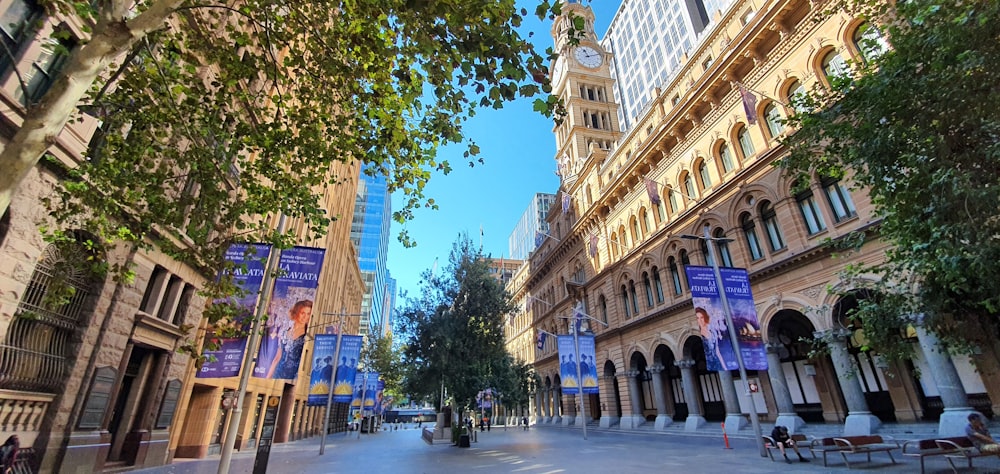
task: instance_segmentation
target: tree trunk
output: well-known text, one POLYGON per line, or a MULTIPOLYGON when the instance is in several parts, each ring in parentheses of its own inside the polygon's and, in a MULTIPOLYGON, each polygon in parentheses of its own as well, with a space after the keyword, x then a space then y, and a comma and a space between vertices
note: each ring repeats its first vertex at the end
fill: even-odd
MULTIPOLYGON (((80 101, 110 64, 132 48, 134 44, 156 29, 164 27, 166 20, 182 2, 181 0, 162 0, 153 4, 142 14, 127 22, 121 19, 108 21, 103 14, 95 27, 93 35, 86 43, 71 54, 65 67, 51 87, 38 104, 29 106, 21 126, 0 154, 0 169, 5 170, 0 175, 0 215, 4 214, 21 182, 40 159, 74 114, 80 101)), ((120 11, 121 4, 109 6, 114 11, 120 11)), ((106 15, 109 19, 115 15, 106 15)))

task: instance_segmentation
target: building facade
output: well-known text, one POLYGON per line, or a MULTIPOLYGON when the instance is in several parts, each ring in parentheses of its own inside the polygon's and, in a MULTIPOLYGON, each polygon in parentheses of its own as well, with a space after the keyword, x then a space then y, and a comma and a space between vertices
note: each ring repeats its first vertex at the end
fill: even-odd
MULTIPOLYGON (((231 416, 224 402, 236 387, 236 378, 194 382, 195 362, 177 349, 191 338, 204 337, 202 313, 208 302, 199 293, 211 276, 156 249, 103 245, 98 238, 76 231, 80 246, 69 251, 46 242, 38 228, 50 221, 43 203, 68 170, 82 162, 101 121, 83 113, 71 119, 46 151, 52 160, 41 160, 20 185, 0 219, 0 391, 0 431, 19 435, 21 446, 34 448, 38 472, 82 472, 120 471, 168 464, 174 455, 202 456, 218 448, 227 416, 231 416), (65 274, 64 260, 87 255, 134 271, 134 281, 95 277, 86 272, 65 274), (64 281, 74 292, 65 304, 53 305, 46 302, 53 281, 64 281)), ((25 105, 41 97, 55 81, 73 46, 87 41, 88 27, 78 17, 65 17, 30 0, 0 1, 1 35, 12 58, 5 54, 0 62, 0 139, 5 147, 22 122, 25 105)), ((349 219, 319 240, 300 239, 299 244, 326 248, 327 254, 313 321, 329 324, 333 312, 359 313, 363 288, 356 255, 349 241, 349 219)), ((305 409, 306 384, 252 381, 238 438, 245 447, 256 436, 262 396, 282 396, 277 440, 319 432, 319 410, 305 409)), ((341 187, 326 189, 323 205, 329 215, 351 215, 357 178, 341 187)), ((330 172, 358 176, 356 166, 345 165, 330 172)), ((288 225, 299 235, 309 234, 303 224, 292 220, 288 225)))
POLYGON ((370 176, 362 172, 358 188, 354 215, 351 228, 351 240, 355 247, 359 260, 359 264, 367 289, 362 304, 362 313, 368 315, 361 328, 361 334, 366 335, 383 327, 386 281, 388 276, 387 263, 388 242, 391 222, 391 201, 384 176, 370 176))
POLYGON ((514 259, 523 260, 535 249, 538 233, 548 234, 550 229, 545 217, 556 198, 555 194, 541 193, 536 193, 522 215, 508 239, 510 257, 514 259))
POLYGON ((637 122, 605 148, 609 135, 620 132, 608 90, 614 85, 607 64, 610 53, 595 40, 590 9, 571 2, 565 7, 588 21, 588 37, 574 47, 559 39, 566 18, 557 18, 553 28, 557 49, 567 61, 553 70, 554 91, 567 103, 569 117, 557 130, 557 165, 570 164, 559 189, 573 197, 567 213, 555 206, 546 217, 559 240, 546 239, 507 286, 526 311, 512 318, 507 331, 509 347, 518 359, 532 362, 542 381, 534 400, 534 416, 542 423, 576 423, 588 418, 626 429, 649 423, 660 429, 677 422, 694 431, 707 422, 727 421, 728 430, 746 426, 751 410, 743 382, 753 383, 761 389, 752 395, 760 417, 799 430, 811 423, 842 423, 846 434, 872 433, 882 424, 898 421, 938 422, 940 434, 958 435, 972 409, 992 417, 1000 402, 997 356, 988 346, 972 356, 949 356, 915 316, 902 334, 916 347, 913 360, 889 363, 867 346, 849 315, 859 301, 875 296, 840 275, 845 264, 880 262, 887 248, 878 238, 879 221, 865 191, 852 188, 850 180, 815 175, 809 183, 794 183, 772 164, 785 153, 778 139, 791 132, 780 120, 792 112, 789 99, 805 88, 829 86, 828 78, 848 60, 862 61, 879 51, 863 46, 878 33, 863 20, 844 13, 825 14, 826 3, 801 0, 737 0, 695 44, 672 81, 665 84, 637 122), (745 268, 749 274, 759 326, 747 329, 767 348, 768 370, 749 371, 746 382, 735 371, 709 371, 704 346, 716 343, 714 333, 699 327, 684 267, 710 264, 706 240, 681 238, 707 230, 714 240, 720 266, 745 268), (587 313, 601 322, 588 324, 595 335, 601 394, 589 396, 586 414, 576 413, 573 397, 562 395, 556 345, 535 348, 537 332, 567 333, 565 319, 581 301, 587 313), (856 231, 866 237, 859 250, 835 256, 825 241, 841 239, 856 231))

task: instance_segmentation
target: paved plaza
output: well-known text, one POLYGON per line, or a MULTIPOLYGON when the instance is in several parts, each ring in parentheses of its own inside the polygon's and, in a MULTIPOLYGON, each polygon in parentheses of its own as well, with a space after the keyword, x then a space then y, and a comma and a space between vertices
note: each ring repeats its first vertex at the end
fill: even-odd
MULTIPOLYGON (((566 473, 631 473, 664 472, 697 473, 706 472, 731 474, 741 473, 855 472, 919 472, 919 462, 894 452, 897 464, 893 465, 884 453, 874 453, 869 464, 863 455, 852 456, 852 470, 847 470, 839 456, 830 458, 831 466, 824 468, 820 459, 807 463, 787 464, 760 457, 752 440, 742 437, 729 440, 732 449, 725 449, 722 438, 711 436, 686 436, 628 432, 591 431, 585 441, 580 429, 544 426, 529 430, 494 428, 491 432, 477 433, 478 441, 469 448, 457 448, 448 443, 429 445, 421 439, 419 430, 413 429, 382 432, 357 438, 357 433, 330 435, 325 456, 319 456, 319 437, 274 446, 272 450, 268 473, 311 473, 358 472, 366 474, 387 473, 518 473, 533 474, 566 473)), ((171 465, 136 471, 145 474, 215 474, 218 467, 218 455, 201 460, 178 460, 171 465)), ((235 453, 230 473, 252 473, 254 452, 235 453)), ((1000 459, 980 458, 975 461, 976 468, 960 472, 1000 472, 1000 459)), ((952 472, 943 458, 928 458, 926 472, 943 474, 952 472)))

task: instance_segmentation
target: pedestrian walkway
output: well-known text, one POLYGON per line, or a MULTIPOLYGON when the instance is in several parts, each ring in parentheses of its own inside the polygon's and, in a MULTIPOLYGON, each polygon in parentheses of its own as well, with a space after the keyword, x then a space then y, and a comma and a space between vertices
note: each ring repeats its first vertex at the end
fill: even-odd
MULTIPOLYGON (((786 464, 761 457, 753 440, 742 433, 730 439, 730 449, 726 449, 720 435, 712 436, 707 431, 694 436, 680 432, 656 433, 639 430, 629 431, 600 429, 588 430, 588 439, 584 440, 581 427, 533 426, 527 431, 510 427, 505 431, 502 426, 480 434, 470 448, 459 448, 446 443, 429 445, 421 439, 419 430, 384 431, 373 434, 334 434, 329 437, 325 455, 318 456, 319 437, 275 445, 271 452, 268 473, 295 473, 362 472, 366 474, 395 473, 452 473, 456 472, 544 474, 557 473, 612 473, 619 474, 659 472, 762 474, 766 473, 867 472, 909 473, 919 471, 919 461, 893 453, 898 463, 893 465, 884 453, 874 453, 870 464, 863 455, 851 457, 853 469, 848 470, 839 456, 830 457, 830 466, 824 468, 821 461, 786 464)), ((136 471, 142 474, 214 474, 218 468, 219 456, 214 456, 201 460, 179 460, 172 465, 136 471)), ((235 453, 230 472, 235 474, 252 473, 254 452, 235 453)), ((963 473, 999 472, 1000 459, 982 458, 976 460, 974 470, 962 469, 963 473)), ((952 472, 945 459, 931 457, 927 462, 927 474, 943 474, 952 472)))

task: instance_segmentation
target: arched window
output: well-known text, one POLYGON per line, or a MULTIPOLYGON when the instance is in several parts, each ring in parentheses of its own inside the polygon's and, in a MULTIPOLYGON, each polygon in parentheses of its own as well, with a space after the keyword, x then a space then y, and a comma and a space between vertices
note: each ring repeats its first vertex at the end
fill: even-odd
POLYGON ((740 151, 744 160, 748 159, 756 153, 748 129, 742 125, 737 133, 737 138, 739 145, 740 151))
POLYGON ((81 268, 88 268, 83 261, 71 262, 74 258, 94 256, 81 245, 73 249, 60 248, 53 244, 46 247, 32 274, 8 327, 0 351, 0 359, 3 365, 0 374, 0 388, 4 389, 55 393, 64 389, 70 360, 74 355, 74 335, 84 320, 90 306, 86 304, 92 284, 91 277, 81 268), (47 304, 46 299, 57 280, 69 290, 69 299, 61 304, 47 304))
POLYGON ((831 50, 823 58, 821 67, 825 78, 829 84, 832 84, 834 78, 845 76, 850 72, 846 61, 835 51, 831 50))
POLYGON ((631 235, 632 241, 636 243, 640 241, 642 235, 639 230, 639 225, 637 220, 634 216, 630 218, 631 235))
POLYGON ((599 295, 598 302, 601 320, 605 323, 608 323, 607 302, 604 295, 599 295))
POLYGON ((650 221, 649 214, 644 207, 640 212, 640 217, 642 224, 642 231, 644 236, 648 234, 653 228, 650 221))
POLYGON ((657 224, 665 222, 667 217, 664 210, 665 206, 662 200, 656 205, 657 214, 657 224))
POLYGON ((669 211, 671 215, 677 213, 679 209, 677 198, 677 193, 672 190, 668 188, 668 193, 669 211))
POLYGON ((661 279, 660 274, 658 267, 654 266, 652 269, 652 274, 657 303, 663 303, 664 297, 661 279))
POLYGON ((708 168, 705 162, 703 160, 698 166, 698 171, 701 183, 702 190, 706 190, 711 187, 712 184, 708 168))
POLYGON ((725 232, 720 228, 713 231, 713 237, 718 240, 715 240, 720 261, 720 265, 726 267, 733 267, 733 260, 728 245, 728 240, 725 239, 725 232))
MULTIPOLYGON (((627 249, 629 244, 628 243, 627 235, 626 233, 625 226, 619 226, 619 233, 621 237, 622 252, 625 253, 625 249, 627 249)), ((633 238, 633 244, 635 241, 633 238)))
POLYGON ((668 260, 668 266, 673 288, 674 295, 681 295, 683 291, 680 274, 677 263, 674 257, 670 257, 668 260))
POLYGON ((836 222, 840 222, 846 219, 856 216, 856 210, 849 192, 840 180, 830 177, 824 177, 820 179, 822 185, 832 212, 836 222))
POLYGON ((733 157, 727 144, 724 141, 719 148, 719 159, 721 168, 724 174, 728 173, 735 168, 733 157))
POLYGON ((853 37, 854 46, 860 53, 863 59, 866 63, 879 57, 887 51, 889 46, 880 31, 867 22, 858 27, 855 31, 853 37))
MULTIPOLYGON (((679 252, 680 262, 682 267, 686 267, 692 264, 691 263, 687 250, 682 250, 679 252)), ((686 271, 682 271, 682 276, 686 286, 690 287, 686 271)))
POLYGON ((647 308, 651 308, 654 306, 652 286, 649 276, 648 272, 643 272, 643 285, 645 292, 646 300, 647 304, 647 308))
POLYGON ((633 280, 629 280, 629 291, 630 297, 632 304, 632 310, 633 314, 637 316, 639 314, 639 310, 638 301, 635 288, 635 284, 633 280))
POLYGON ((771 138, 775 138, 781 135, 784 130, 783 118, 777 107, 773 103, 769 103, 764 110, 764 120, 771 138))
POLYGON ((770 248, 773 251, 779 250, 785 247, 785 244, 777 220, 775 211, 769 201, 765 201, 760 204, 759 210, 761 220, 764 225, 767 235, 770 248))
POLYGON ((802 101, 806 95, 806 90, 800 81, 796 79, 788 87, 786 91, 786 102, 791 105, 796 113, 801 113, 807 110, 802 101))
POLYGON ((684 184, 685 190, 687 194, 687 199, 694 199, 697 195, 693 181, 689 174, 684 176, 684 184))
POLYGON ((812 189, 807 187, 794 195, 799 208, 808 233, 809 235, 813 235, 826 229, 825 223, 813 193, 812 189))
POLYGON ((629 306, 629 301, 628 290, 626 285, 621 285, 621 299, 625 314, 625 318, 627 319, 631 317, 629 306))
POLYGON ((751 260, 755 261, 763 258, 763 252, 758 235, 757 235, 755 223, 750 213, 743 213, 740 218, 741 227, 748 247, 751 260))
POLYGON ((611 249, 612 257, 617 257, 618 255, 620 245, 618 241, 617 233, 612 233, 610 239, 611 245, 611 249))

